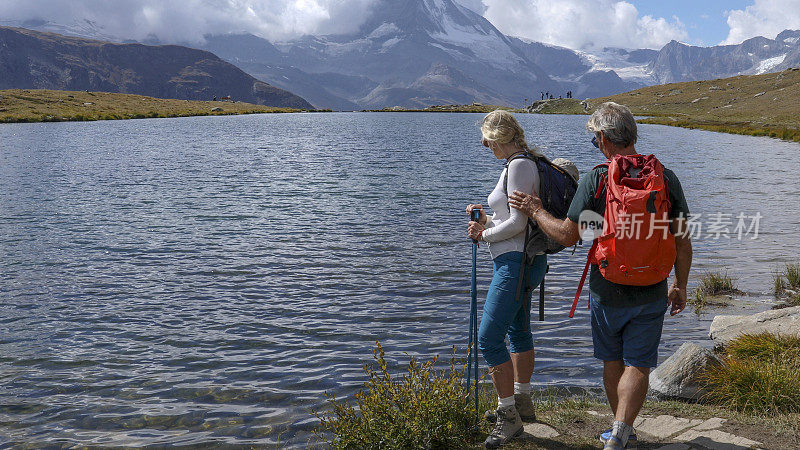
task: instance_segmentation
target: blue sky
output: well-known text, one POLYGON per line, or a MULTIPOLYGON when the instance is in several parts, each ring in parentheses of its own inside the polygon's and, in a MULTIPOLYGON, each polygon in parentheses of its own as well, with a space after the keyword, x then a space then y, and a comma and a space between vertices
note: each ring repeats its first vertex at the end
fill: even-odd
POLYGON ((688 43, 706 46, 715 45, 725 40, 728 36, 730 28, 727 22, 727 11, 734 10, 743 10, 748 6, 752 5, 754 1, 742 0, 670 0, 666 1, 652 0, 646 0, 638 1, 632 1, 642 15, 669 18, 675 15, 684 24, 689 35, 688 43))
POLYGON ((506 34, 574 49, 600 49, 604 47, 645 48, 659 49, 672 39, 696 45, 711 46, 723 43, 738 43, 756 36, 772 38, 785 29, 800 29, 800 0, 529 0, 456 0, 480 13, 506 34))

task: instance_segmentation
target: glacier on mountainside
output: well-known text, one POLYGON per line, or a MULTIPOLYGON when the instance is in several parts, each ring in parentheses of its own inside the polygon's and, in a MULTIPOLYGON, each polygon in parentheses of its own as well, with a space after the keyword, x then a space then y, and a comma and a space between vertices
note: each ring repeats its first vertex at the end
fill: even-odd
POLYGON ((654 77, 648 67, 650 62, 641 63, 630 61, 616 49, 609 49, 601 51, 589 53, 584 51, 575 51, 591 65, 589 72, 602 71, 614 71, 622 80, 638 82, 648 85, 656 84, 654 77))
POLYGON ((756 70, 756 74, 762 74, 766 73, 775 67, 783 62, 787 56, 786 52, 785 54, 763 60, 759 64, 756 70))
POLYGON ((388 23, 384 22, 383 24, 373 30, 370 34, 366 36, 369 39, 375 39, 398 33, 401 30, 393 23, 388 23))

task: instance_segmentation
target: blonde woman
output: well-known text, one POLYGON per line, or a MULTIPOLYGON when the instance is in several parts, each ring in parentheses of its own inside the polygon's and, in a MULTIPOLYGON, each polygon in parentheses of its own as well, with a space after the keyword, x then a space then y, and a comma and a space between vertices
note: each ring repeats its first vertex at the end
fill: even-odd
POLYGON ((538 149, 528 147, 523 129, 511 113, 497 109, 484 117, 481 127, 483 145, 491 149, 495 157, 507 162, 497 184, 488 197, 488 204, 494 212, 492 218, 488 218, 481 205, 471 204, 466 208, 469 215, 473 209, 480 209, 479 222, 469 222, 468 237, 487 243, 493 262, 494 272, 485 302, 479 330, 478 345, 484 358, 489 366, 492 380, 498 396, 497 421, 494 429, 485 442, 486 448, 497 448, 522 433, 522 420, 535 421, 530 382, 534 366, 534 347, 529 325, 532 290, 542 282, 547 266, 546 254, 531 256, 526 265, 528 285, 517 299, 517 290, 525 244, 524 240, 528 217, 520 211, 509 207, 508 194, 517 190, 538 195, 539 176, 535 162, 522 156, 527 153, 533 156, 542 156, 538 149), (505 341, 508 335, 511 351, 506 348, 505 341))

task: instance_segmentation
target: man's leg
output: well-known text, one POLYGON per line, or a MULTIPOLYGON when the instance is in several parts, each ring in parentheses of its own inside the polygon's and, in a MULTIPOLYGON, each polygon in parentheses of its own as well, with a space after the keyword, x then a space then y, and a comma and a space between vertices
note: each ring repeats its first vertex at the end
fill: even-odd
POLYGON ((646 367, 636 367, 626 366, 619 382, 617 390, 618 396, 618 405, 615 412, 615 420, 624 422, 632 427, 634 422, 640 411, 645 400, 648 388, 650 368, 646 367))
POLYGON ((616 416, 618 403, 619 400, 618 389, 625 367, 622 360, 618 360, 616 361, 604 361, 603 381, 607 397, 613 414, 616 416))
POLYGON ((651 368, 656 366, 658 355, 658 350, 667 302, 656 301, 649 304, 642 305, 633 317, 622 327, 624 369, 617 385, 617 405, 611 435, 606 443, 606 448, 624 448, 633 432, 633 424, 644 403, 649 383, 649 375, 651 368))

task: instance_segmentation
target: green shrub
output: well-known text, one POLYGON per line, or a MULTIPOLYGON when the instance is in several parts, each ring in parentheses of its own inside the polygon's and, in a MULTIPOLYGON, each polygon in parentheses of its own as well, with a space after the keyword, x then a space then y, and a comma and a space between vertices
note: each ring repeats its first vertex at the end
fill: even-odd
POLYGON ((774 293, 777 297, 778 296, 782 295, 785 291, 786 287, 786 283, 781 275, 776 273, 774 276, 774 293))
POLYGON ((712 297, 730 294, 736 294, 741 292, 736 287, 735 280, 726 273, 716 272, 706 272, 701 278, 698 287, 696 288, 694 298, 689 298, 687 302, 694 307, 696 313, 700 314, 706 306, 713 305, 724 305, 728 304, 712 297))
POLYGON ((782 273, 775 274, 774 279, 774 293, 776 297, 782 297, 789 293, 786 291, 790 289, 795 292, 784 298, 786 306, 800 306, 800 264, 786 264, 782 273))
POLYGON ((766 333, 755 335, 744 335, 728 344, 723 364, 707 370, 704 376, 709 389, 706 399, 731 409, 749 413, 795 413, 800 412, 800 348, 800 337, 780 337, 766 333))
MULTIPOLYGON (((465 386, 463 375, 466 365, 458 368, 454 352, 449 369, 439 371, 435 367, 438 356, 427 362, 421 363, 412 358, 405 373, 395 378, 388 371, 383 348, 378 344, 373 353, 376 365, 363 367, 368 377, 363 389, 354 395, 354 403, 337 400, 334 396, 328 395, 328 403, 331 409, 327 414, 315 413, 321 423, 314 432, 320 440, 335 449, 356 448, 463 448, 473 446, 481 436, 475 426, 476 413, 474 403, 471 399, 474 392, 465 386)), ((484 395, 478 409, 488 408, 488 396, 484 395)))
POLYGON ((689 297, 687 303, 693 306, 695 313, 699 315, 709 304, 709 300, 707 296, 703 292, 698 289, 695 293, 695 297, 689 297))
POLYGON ((710 295, 733 294, 739 291, 736 289, 735 280, 726 273, 716 272, 708 272, 702 276, 698 287, 698 291, 710 295))
POLYGON ((757 334, 744 334, 729 343, 726 349, 727 353, 731 356, 740 359, 751 359, 756 361, 767 362, 771 361, 777 358, 793 359, 800 363, 800 336, 777 336, 770 333, 764 332, 757 334))
POLYGON ((786 264, 785 268, 784 275, 789 286, 795 289, 800 288, 800 264, 786 264))

